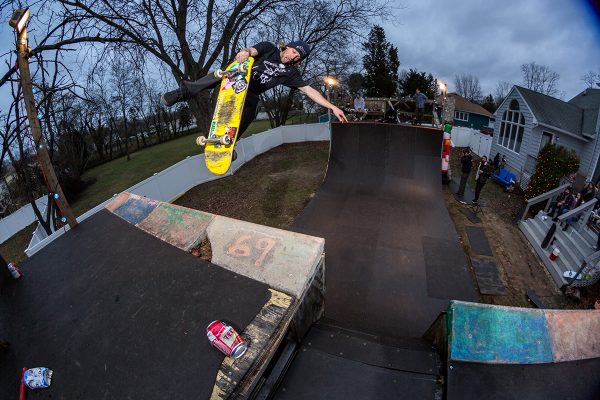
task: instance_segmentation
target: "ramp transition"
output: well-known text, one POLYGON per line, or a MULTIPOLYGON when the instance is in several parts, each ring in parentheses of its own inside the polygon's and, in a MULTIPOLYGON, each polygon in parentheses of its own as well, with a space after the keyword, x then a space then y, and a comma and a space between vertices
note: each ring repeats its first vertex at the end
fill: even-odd
POLYGON ((314 198, 298 217, 292 229, 307 234, 326 238, 326 317, 349 329, 377 335, 401 337, 420 337, 452 299, 475 301, 477 297, 466 259, 453 224, 445 206, 442 194, 440 163, 442 132, 437 129, 386 124, 351 123, 347 124, 332 124, 331 148, 327 176, 314 198))

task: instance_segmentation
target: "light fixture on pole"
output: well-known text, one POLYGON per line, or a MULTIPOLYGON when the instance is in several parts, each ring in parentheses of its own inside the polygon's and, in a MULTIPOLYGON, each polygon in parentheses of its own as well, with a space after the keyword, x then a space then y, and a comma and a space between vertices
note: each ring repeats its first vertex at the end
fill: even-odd
MULTIPOLYGON (((326 76, 324 80, 325 80, 326 86, 326 96, 328 101, 331 102, 330 97, 330 91, 337 83, 336 79, 330 76, 326 76)), ((328 121, 331 121, 331 111, 328 107, 328 121)))
POLYGON ((17 9, 10 18, 9 25, 15 29, 17 33, 21 33, 25 27, 30 15, 29 7, 24 9, 17 9))
POLYGON ((445 97, 446 95, 446 86, 444 82, 439 82, 439 86, 441 93, 441 95, 445 97))
POLYGON ((9 21, 9 25, 14 28, 17 33, 17 59, 20 76, 20 80, 24 103, 31 133, 37 146, 37 152, 40 166, 44 173, 50 193, 62 215, 65 217, 71 228, 77 226, 77 221, 68 203, 60 186, 49 155, 42 132, 41 125, 36 106, 32 86, 29 64, 30 50, 28 46, 27 35, 27 22, 30 16, 30 12, 28 8, 23 9, 17 9, 12 15, 9 21))

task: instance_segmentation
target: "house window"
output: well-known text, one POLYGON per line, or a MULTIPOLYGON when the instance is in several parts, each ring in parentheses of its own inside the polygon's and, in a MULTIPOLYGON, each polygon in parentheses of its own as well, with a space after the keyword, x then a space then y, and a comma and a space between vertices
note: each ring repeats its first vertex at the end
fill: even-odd
POLYGON ((459 111, 455 111, 455 119, 458 120, 464 121, 468 121, 468 113, 466 112, 459 111))
POLYGON ((512 100, 509 106, 510 108, 503 113, 498 138, 498 145, 499 145, 519 154, 524 134, 525 121, 524 117, 520 111, 519 104, 516 100, 512 100))

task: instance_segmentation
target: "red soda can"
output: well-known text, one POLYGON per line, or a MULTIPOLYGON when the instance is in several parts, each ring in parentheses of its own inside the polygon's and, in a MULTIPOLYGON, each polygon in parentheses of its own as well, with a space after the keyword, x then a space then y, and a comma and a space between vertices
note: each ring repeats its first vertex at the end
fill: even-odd
POLYGON ((247 343, 243 339, 232 327, 218 320, 216 320, 207 326, 207 336, 212 345, 228 356, 230 356, 236 359, 241 357, 246 351, 248 347, 247 343))
POLYGON ((17 266, 13 262, 9 262, 7 266, 11 274, 14 279, 18 279, 22 277, 22 274, 17 266))

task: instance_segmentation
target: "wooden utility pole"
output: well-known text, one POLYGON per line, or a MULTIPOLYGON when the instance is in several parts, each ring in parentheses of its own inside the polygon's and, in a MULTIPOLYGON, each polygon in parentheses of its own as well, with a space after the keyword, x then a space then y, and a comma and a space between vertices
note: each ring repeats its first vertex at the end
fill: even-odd
POLYGON ((19 69, 24 102, 30 127, 35 143, 41 166, 49 187, 48 190, 52 192, 52 197, 56 203, 63 217, 66 217, 69 227, 74 228, 77 224, 76 219, 68 203, 60 186, 52 164, 44 138, 42 134, 40 122, 38 116, 33 93, 29 65, 29 50, 27 42, 27 31, 24 27, 20 32, 17 32, 18 38, 17 44, 18 62, 19 69))

